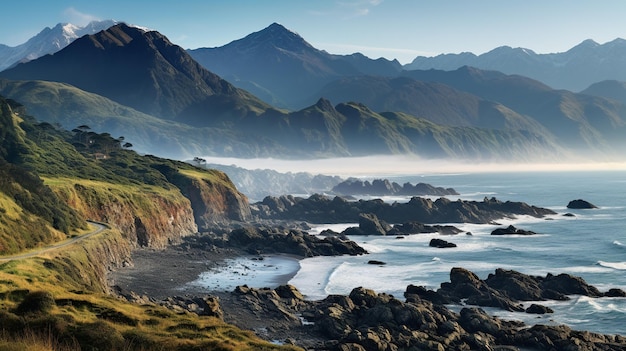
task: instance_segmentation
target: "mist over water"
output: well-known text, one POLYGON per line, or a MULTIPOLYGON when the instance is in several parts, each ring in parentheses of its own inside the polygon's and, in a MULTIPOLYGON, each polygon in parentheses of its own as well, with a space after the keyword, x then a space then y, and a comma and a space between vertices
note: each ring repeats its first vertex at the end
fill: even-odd
POLYGON ((550 163, 523 163, 489 162, 470 160, 429 159, 424 159, 414 155, 384 155, 380 156, 351 157, 304 160, 291 160, 268 158, 244 159, 239 158, 203 157, 209 163, 232 165, 248 169, 271 169, 280 172, 307 172, 315 174, 336 175, 346 177, 374 177, 398 175, 462 173, 519 172, 529 172, 611 170, 626 170, 626 161, 617 162, 593 162, 586 160, 578 162, 550 163))

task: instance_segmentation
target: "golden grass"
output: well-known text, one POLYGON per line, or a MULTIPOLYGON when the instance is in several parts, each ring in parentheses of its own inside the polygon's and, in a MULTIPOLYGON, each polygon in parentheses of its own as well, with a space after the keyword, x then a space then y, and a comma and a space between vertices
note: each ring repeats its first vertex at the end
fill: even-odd
POLYGON ((263 341, 250 332, 241 330, 214 317, 202 317, 189 313, 178 314, 163 307, 151 304, 145 305, 132 304, 101 292, 94 285, 97 278, 90 261, 102 245, 116 245, 124 241, 118 231, 110 229, 75 244, 36 257, 0 263, 0 325, 9 325, 16 321, 23 321, 28 328, 0 335, 0 350, 50 350, 59 351, 89 349, 89 343, 101 342, 107 345, 111 344, 111 350, 255 350, 301 350, 293 346, 279 346, 263 341), (44 315, 31 315, 17 316, 17 308, 29 291, 46 291, 53 295, 56 305, 44 315))

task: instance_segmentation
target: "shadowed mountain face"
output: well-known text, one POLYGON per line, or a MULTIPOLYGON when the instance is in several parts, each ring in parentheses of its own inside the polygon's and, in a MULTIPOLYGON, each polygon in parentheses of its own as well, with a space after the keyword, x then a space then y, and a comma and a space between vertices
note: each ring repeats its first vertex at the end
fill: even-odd
POLYGON ((616 145, 623 143, 623 136, 626 129, 626 106, 615 101, 583 94, 578 94, 563 90, 555 90, 537 81, 517 75, 508 75, 494 71, 486 71, 470 67, 463 67, 454 71, 429 70, 425 71, 404 71, 404 76, 424 81, 439 82, 488 100, 500 103, 520 114, 532 117, 554 135, 561 144, 577 150, 591 150, 600 151, 617 150, 616 145))
MULTIPOLYGON (((338 81, 327 86, 326 92, 340 103, 335 106, 325 98, 301 110, 289 113, 269 106, 247 92, 237 88, 195 62, 189 54, 157 32, 150 32, 120 24, 93 35, 82 37, 54 55, 41 58, 0 73, 0 77, 23 80, 41 80, 35 83, 0 81, 0 89, 10 97, 23 99, 28 107, 45 115, 49 122, 61 122, 68 127, 89 124, 124 132, 126 137, 138 137, 136 144, 141 146, 161 144, 173 153, 247 157, 316 157, 414 153, 424 157, 440 157, 527 160, 537 157, 548 160, 564 152, 555 141, 552 128, 544 128, 528 110, 522 113, 509 101, 498 101, 497 96, 484 93, 496 89, 526 93, 533 92, 541 97, 553 90, 535 81, 497 85, 501 73, 480 71, 465 72, 468 77, 441 82, 427 82, 438 79, 409 76, 390 78, 380 76, 394 70, 383 61, 370 60, 361 55, 336 56, 314 49, 299 36, 276 24, 226 46, 236 53, 231 59, 244 62, 275 60, 274 71, 250 67, 250 72, 276 77, 292 77, 290 68, 296 67, 295 77, 304 70, 314 76, 338 81), (380 73, 379 77, 363 76, 359 71, 366 68, 380 73), (55 86, 50 81, 74 85, 55 86), (74 124, 66 118, 71 115, 76 117, 74 124), (348 73, 358 75, 353 77, 337 76, 348 73), (268 55, 264 58, 256 55, 262 52, 268 55)), ((291 89, 300 92, 313 87, 304 80, 291 89)), ((602 140, 603 135, 592 134, 593 141, 602 140)))
POLYGON ((237 85, 246 89, 276 106, 299 109, 315 102, 311 97, 315 92, 331 81, 340 77, 359 75, 371 75, 394 76, 401 70, 401 65, 396 61, 389 61, 384 59, 372 60, 360 54, 346 55, 333 55, 315 48, 297 34, 276 23, 266 28, 221 47, 213 48, 202 48, 189 51, 190 55, 205 67, 237 85))
POLYGON ((608 80, 593 84, 583 91, 581 92, 584 94, 595 96, 603 97, 609 99, 615 100, 621 102, 622 104, 626 104, 626 82, 613 80, 608 80))
POLYGON ((247 92, 238 89, 216 75, 208 71, 195 62, 183 49, 171 43, 163 35, 153 31, 148 32, 123 24, 119 24, 96 34, 79 38, 67 47, 53 55, 40 58, 0 73, 3 78, 25 80, 44 80, 68 83, 81 89, 101 95, 119 103, 132 107, 139 111, 166 119, 182 121, 197 125, 211 125, 230 118, 237 118, 262 111, 268 106, 247 92))

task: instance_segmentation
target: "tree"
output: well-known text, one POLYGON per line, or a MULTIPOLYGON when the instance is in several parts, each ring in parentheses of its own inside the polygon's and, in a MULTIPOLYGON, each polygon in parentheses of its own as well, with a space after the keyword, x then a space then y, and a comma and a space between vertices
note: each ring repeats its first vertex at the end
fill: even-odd
POLYGON ((125 143, 121 146, 125 149, 128 149, 133 147, 133 144, 132 144, 128 142, 125 143))
POLYGON ((194 157, 193 161, 197 164, 197 165, 199 168, 202 164, 206 164, 207 161, 205 159, 198 157, 194 157))

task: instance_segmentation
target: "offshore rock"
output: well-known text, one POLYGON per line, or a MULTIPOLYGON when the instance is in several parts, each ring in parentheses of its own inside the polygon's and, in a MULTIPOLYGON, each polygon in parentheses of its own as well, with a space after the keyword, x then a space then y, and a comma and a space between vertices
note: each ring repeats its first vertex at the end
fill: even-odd
POLYGON ((574 209, 593 209, 598 207, 594 205, 587 201, 580 199, 576 199, 578 200, 573 200, 568 203, 567 208, 574 209))
POLYGON ((449 242, 446 241, 441 239, 434 238, 429 242, 429 246, 431 247, 440 248, 452 248, 457 247, 457 245, 453 243, 449 242))
POLYGON ((414 197, 407 203, 397 203, 389 204, 379 199, 369 200, 349 201, 341 197, 331 198, 323 195, 315 194, 307 198, 289 196, 273 197, 266 197, 262 202, 253 204, 251 208, 253 216, 259 219, 275 219, 305 221, 313 223, 345 223, 358 222, 360 214, 365 213, 376 215, 379 220, 389 223, 405 223, 409 222, 432 223, 490 223, 503 218, 511 218, 521 215, 527 215, 539 218, 556 213, 552 210, 532 206, 522 202, 503 202, 493 198, 485 198, 482 202, 457 200, 451 201, 445 198, 440 198, 434 201, 426 198, 414 197))
POLYGON ((354 178, 350 178, 338 184, 332 188, 332 192, 341 195, 349 195, 353 196, 358 195, 387 196, 395 195, 408 196, 424 196, 428 195, 433 196, 460 195, 454 189, 450 188, 435 187, 429 184, 424 183, 420 183, 413 185, 408 182, 402 185, 395 182, 391 182, 386 179, 376 179, 371 182, 354 178))
POLYGON ((519 229, 512 225, 510 225, 506 228, 498 228, 492 231, 490 235, 535 235, 536 233, 532 231, 527 230, 519 229))

